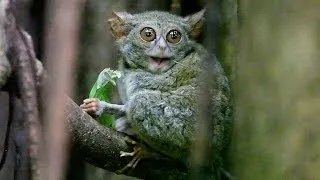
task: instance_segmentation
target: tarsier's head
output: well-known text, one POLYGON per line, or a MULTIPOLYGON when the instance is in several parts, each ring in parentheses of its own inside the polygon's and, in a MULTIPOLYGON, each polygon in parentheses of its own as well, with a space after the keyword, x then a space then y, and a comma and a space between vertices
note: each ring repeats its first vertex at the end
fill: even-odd
POLYGON ((142 68, 154 73, 158 73, 165 72, 176 64, 188 54, 193 48, 193 43, 192 39, 196 38, 201 32, 204 22, 204 10, 184 18, 164 12, 154 11, 131 15, 131 14, 124 12, 120 12, 114 13, 114 17, 108 20, 110 25, 112 34, 116 37, 122 55, 125 61, 129 66, 137 68, 142 68))

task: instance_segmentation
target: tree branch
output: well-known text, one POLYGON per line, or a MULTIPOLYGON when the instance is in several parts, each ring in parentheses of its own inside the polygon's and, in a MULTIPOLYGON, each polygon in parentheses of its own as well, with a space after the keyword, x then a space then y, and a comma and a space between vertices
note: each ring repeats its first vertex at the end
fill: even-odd
MULTIPOLYGON (((132 147, 125 142, 124 135, 112 129, 106 128, 101 125, 80 109, 80 107, 71 100, 69 100, 66 112, 69 125, 69 129, 72 134, 72 140, 77 150, 82 154, 86 161, 98 167, 114 172, 124 167, 131 159, 129 158, 120 157, 120 151, 132 151, 132 147)), ((141 161, 136 168, 125 174, 126 175, 149 179, 185 179, 187 175, 187 171, 183 164, 172 160, 146 160, 141 161)))

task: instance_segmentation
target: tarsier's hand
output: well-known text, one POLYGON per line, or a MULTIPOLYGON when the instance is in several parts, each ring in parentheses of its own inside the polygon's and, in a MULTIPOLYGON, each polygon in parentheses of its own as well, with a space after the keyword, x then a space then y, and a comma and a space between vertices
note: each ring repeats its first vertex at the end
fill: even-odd
POLYGON ((124 105, 121 105, 113 104, 103 101, 98 100, 100 99, 94 98, 89 98, 84 100, 82 105, 79 106, 86 112, 93 117, 95 117, 99 116, 103 113, 113 114, 122 115, 126 114, 126 109, 124 105))
POLYGON ((86 112, 93 117, 95 117, 99 116, 103 113, 103 109, 104 109, 102 104, 100 100, 96 98, 89 98, 84 100, 83 99, 83 104, 79 106, 84 110, 82 111, 85 111, 86 112))

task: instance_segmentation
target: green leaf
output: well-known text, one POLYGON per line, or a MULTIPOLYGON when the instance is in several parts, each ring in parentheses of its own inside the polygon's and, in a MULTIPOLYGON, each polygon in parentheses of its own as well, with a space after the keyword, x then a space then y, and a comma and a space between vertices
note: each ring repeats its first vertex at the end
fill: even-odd
POLYGON ((101 116, 97 118, 97 121, 103 125, 107 127, 114 128, 115 126, 114 127, 115 123, 115 119, 114 115, 106 114, 102 114, 101 116))
POLYGON ((89 98, 94 98, 97 91, 97 83, 96 81, 90 91, 89 96, 89 98))
MULTIPOLYGON (((89 94, 89 98, 97 98, 104 101, 109 102, 110 100, 110 93, 116 84, 116 78, 118 78, 122 75, 119 71, 111 70, 110 68, 106 68, 100 73, 89 94)), ((108 127, 114 127, 114 123, 115 119, 114 115, 106 114, 102 114, 101 116, 97 118, 97 121, 102 124, 108 127)))
POLYGON ((109 68, 104 69, 101 73, 100 73, 96 82, 97 82, 97 89, 101 88, 102 87, 106 86, 107 83, 111 83, 115 86, 116 84, 115 79, 120 77, 121 75, 120 71, 112 70, 109 68))

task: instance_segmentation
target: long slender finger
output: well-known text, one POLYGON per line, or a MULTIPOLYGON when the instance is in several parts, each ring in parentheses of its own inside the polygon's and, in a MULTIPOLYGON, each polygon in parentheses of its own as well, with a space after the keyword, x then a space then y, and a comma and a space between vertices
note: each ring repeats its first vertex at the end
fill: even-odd
POLYGON ((97 111, 97 107, 91 107, 87 109, 89 110, 87 111, 92 112, 96 112, 97 111))
POLYGON ((98 109, 98 103, 94 102, 90 102, 92 103, 84 104, 81 106, 79 107, 83 107, 81 108, 86 109, 94 107, 97 109, 98 109))
POLYGON ((95 102, 100 101, 96 98, 89 98, 82 101, 87 104, 91 102, 95 102))
POLYGON ((137 142, 131 139, 127 136, 125 136, 124 139, 126 143, 133 145, 137 145, 137 142))
POLYGON ((133 156, 137 153, 133 151, 134 152, 128 152, 120 151, 120 157, 131 156, 133 156))
POLYGON ((82 109, 88 109, 92 107, 93 106, 90 106, 85 104, 80 106, 82 109))
POLYGON ((132 166, 132 168, 135 168, 138 164, 142 158, 143 157, 138 157, 132 166))
POLYGON ((82 109, 84 111, 89 113, 90 112, 94 112, 94 114, 97 110, 97 107, 86 107, 82 109))
POLYGON ((132 168, 136 161, 140 159, 139 158, 138 156, 134 156, 132 160, 127 164, 127 166, 132 168))
POLYGON ((87 106, 88 105, 84 103, 79 106, 82 108, 83 108, 87 106))
POLYGON ((95 101, 88 103, 88 106, 95 107, 99 107, 99 102, 95 101))

